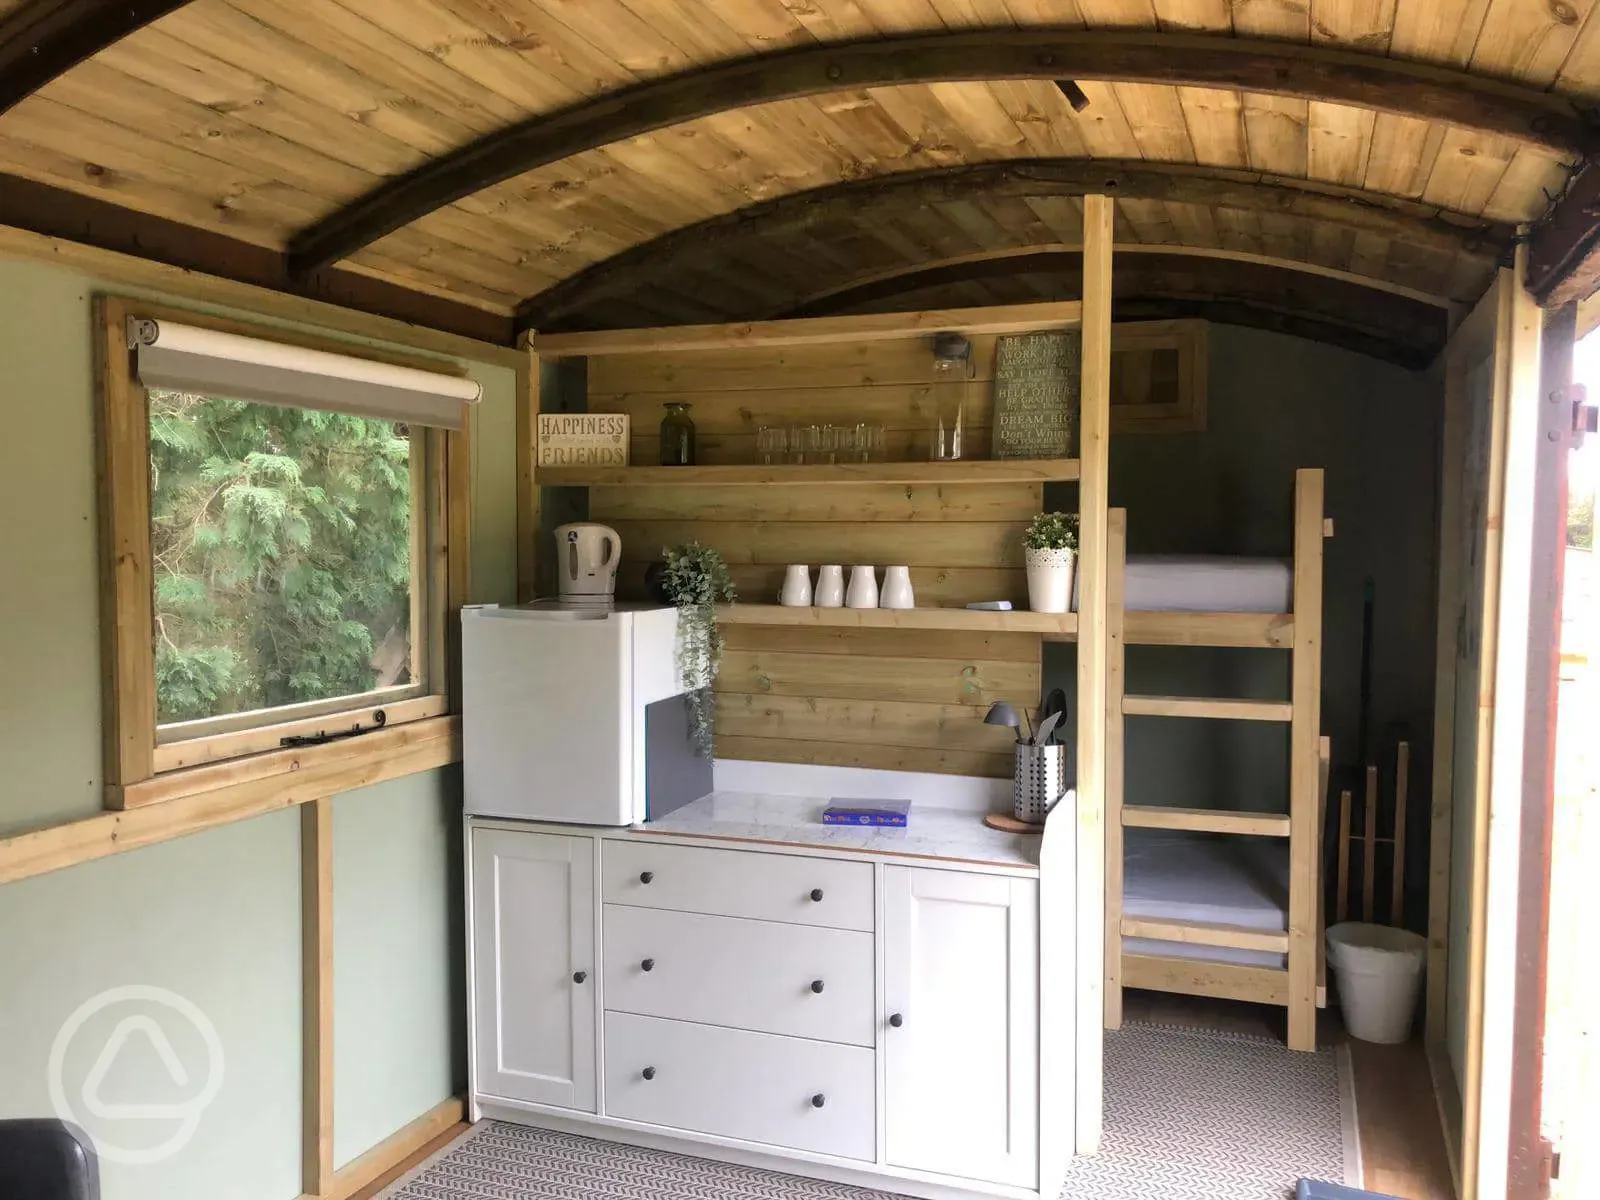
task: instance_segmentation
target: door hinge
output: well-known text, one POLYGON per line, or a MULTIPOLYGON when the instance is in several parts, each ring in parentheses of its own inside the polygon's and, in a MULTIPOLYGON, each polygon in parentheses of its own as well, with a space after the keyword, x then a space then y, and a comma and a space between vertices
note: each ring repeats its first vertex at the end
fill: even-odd
POLYGON ((1571 409, 1571 432, 1574 436, 1574 445, 1581 445, 1584 434, 1600 433, 1600 408, 1588 402, 1586 387, 1581 384, 1572 384, 1560 390, 1559 398, 1570 403, 1571 409))
POLYGON ((1556 1146, 1547 1138, 1541 1138, 1539 1143, 1542 1161, 1541 1180, 1542 1185, 1541 1194, 1547 1197, 1550 1193, 1552 1182, 1559 1179, 1560 1167, 1560 1153, 1556 1146))

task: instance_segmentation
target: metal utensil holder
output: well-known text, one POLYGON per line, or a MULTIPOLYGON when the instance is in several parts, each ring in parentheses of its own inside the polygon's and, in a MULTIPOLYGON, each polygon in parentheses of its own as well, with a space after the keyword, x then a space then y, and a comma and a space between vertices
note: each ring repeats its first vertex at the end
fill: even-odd
POLYGON ((1017 820, 1030 824, 1043 824, 1050 810, 1066 791, 1066 746, 1053 744, 1035 745, 1020 743, 1015 746, 1013 815, 1017 820))

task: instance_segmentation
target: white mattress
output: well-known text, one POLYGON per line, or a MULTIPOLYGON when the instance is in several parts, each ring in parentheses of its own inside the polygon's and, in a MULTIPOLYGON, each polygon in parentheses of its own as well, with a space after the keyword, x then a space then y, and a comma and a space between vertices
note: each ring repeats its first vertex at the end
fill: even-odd
MULTIPOLYGON (((1134 917, 1219 923, 1275 932, 1287 930, 1289 869, 1287 840, 1252 837, 1228 837, 1172 831, 1129 828, 1125 830, 1123 914, 1134 917)), ((1236 949, 1123 937, 1123 952, 1189 958, 1275 968, 1285 967, 1286 955, 1274 952, 1236 949)))
MULTIPOLYGON (((1258 612, 1280 613, 1292 611, 1293 564, 1288 560, 1218 556, 1138 555, 1127 558, 1124 597, 1125 609, 1137 611, 1258 612)), ((1078 607, 1075 593, 1073 607, 1078 607)))

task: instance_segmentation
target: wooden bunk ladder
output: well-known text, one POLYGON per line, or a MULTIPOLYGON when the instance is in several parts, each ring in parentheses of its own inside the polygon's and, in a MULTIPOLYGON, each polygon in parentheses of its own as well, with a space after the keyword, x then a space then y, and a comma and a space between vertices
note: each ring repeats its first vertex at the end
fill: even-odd
POLYGON ((1126 529, 1123 511, 1113 510, 1108 542, 1109 660, 1107 675, 1107 856, 1105 1025, 1120 1027, 1124 986, 1279 1004, 1287 1008, 1290 1048, 1313 1051, 1316 1043, 1316 1009, 1323 1000, 1323 975, 1320 846, 1328 748, 1320 730, 1323 539, 1331 531, 1323 516, 1324 478, 1320 469, 1301 469, 1296 476, 1292 614, 1125 613, 1126 529), (1290 871, 1287 929, 1267 931, 1202 921, 1145 919, 1123 915, 1124 832, 1127 826, 1287 839, 1290 871), (1291 743, 1288 812, 1266 813, 1124 804, 1124 718, 1129 715, 1280 722, 1289 724, 1291 743), (1172 645, 1251 645, 1291 652, 1292 694, 1287 702, 1125 694, 1125 641, 1172 645), (1285 955, 1286 967, 1274 968, 1122 951, 1123 937, 1285 955))

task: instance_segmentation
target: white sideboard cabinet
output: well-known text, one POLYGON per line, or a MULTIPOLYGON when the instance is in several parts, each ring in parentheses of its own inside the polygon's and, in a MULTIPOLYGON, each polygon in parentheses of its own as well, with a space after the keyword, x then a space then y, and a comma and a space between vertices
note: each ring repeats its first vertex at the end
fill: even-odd
MULTIPOLYGON (((468 828, 471 911, 472 1113, 917 1195, 1037 1197, 1041 1194, 1040 891, 1037 867, 1026 862, 984 863, 788 845, 669 838, 638 830, 575 831, 471 819, 468 828)), ((1055 936, 1070 936, 1067 913, 1055 936)))

